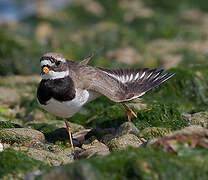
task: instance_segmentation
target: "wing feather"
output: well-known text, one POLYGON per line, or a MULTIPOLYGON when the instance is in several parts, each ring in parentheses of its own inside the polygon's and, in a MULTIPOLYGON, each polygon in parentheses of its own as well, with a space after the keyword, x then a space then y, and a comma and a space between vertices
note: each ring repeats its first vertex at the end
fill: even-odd
POLYGON ((83 66, 83 68, 80 68, 82 72, 80 73, 84 74, 85 84, 85 88, 89 90, 95 91, 106 96, 113 101, 117 102, 121 102, 126 101, 140 97, 148 91, 166 81, 170 78, 176 74, 174 73, 163 73, 163 70, 150 69, 146 68, 138 69, 117 69, 115 70, 95 67, 87 66, 83 66))

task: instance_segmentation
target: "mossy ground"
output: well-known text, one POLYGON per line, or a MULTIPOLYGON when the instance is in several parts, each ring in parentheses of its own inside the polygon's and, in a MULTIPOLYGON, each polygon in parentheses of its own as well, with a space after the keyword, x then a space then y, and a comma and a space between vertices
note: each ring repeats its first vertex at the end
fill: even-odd
POLYGON ((9 128, 17 128, 22 127, 18 125, 10 122, 9 121, 5 121, 4 123, 4 121, 0 121, 0 129, 9 128))
MULTIPOLYGON (((206 159, 208 157, 208 153, 207 151, 197 154, 185 155, 180 157, 173 154, 167 154, 160 150, 156 150, 151 148, 145 148, 137 149, 129 148, 123 151, 115 152, 105 157, 100 157, 94 158, 87 160, 81 160, 76 162, 71 165, 68 165, 61 168, 63 170, 57 171, 54 169, 49 170, 49 172, 44 175, 43 178, 50 177, 50 174, 53 174, 53 171, 59 174, 63 173, 63 179, 66 173, 71 179, 75 179, 80 176, 82 180, 88 177, 92 177, 92 179, 156 179, 207 179, 208 169, 208 165, 206 159)), ((41 177, 37 178, 41 180, 41 177)))
POLYGON ((19 152, 9 149, 8 149, 3 152, 0 152, 0 178, 1 178, 9 174, 13 174, 14 175, 20 173, 26 172, 34 170, 41 169, 44 167, 47 167, 43 162, 35 160, 29 157, 23 153, 19 152))

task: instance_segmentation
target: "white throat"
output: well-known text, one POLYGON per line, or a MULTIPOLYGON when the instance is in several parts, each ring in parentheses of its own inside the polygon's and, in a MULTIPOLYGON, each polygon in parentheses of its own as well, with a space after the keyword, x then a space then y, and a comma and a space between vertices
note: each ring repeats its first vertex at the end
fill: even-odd
POLYGON ((60 72, 56 72, 52 70, 51 70, 46 74, 41 75, 42 77, 42 79, 60 79, 65 77, 69 75, 69 70, 64 71, 60 72))

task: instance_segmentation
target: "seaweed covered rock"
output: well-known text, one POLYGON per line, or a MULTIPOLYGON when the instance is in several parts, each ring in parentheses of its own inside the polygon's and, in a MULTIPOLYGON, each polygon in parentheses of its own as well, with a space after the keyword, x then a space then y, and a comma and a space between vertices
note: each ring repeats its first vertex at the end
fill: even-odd
POLYGON ((171 154, 166 153, 162 151, 153 149, 150 147, 148 148, 142 148, 138 149, 134 148, 129 148, 123 151, 115 152, 103 157, 99 157, 93 158, 87 160, 83 160, 77 161, 72 164, 60 167, 53 168, 39 176, 40 179, 77 179, 78 176, 81 179, 158 179, 158 177, 162 177, 167 180, 170 176, 174 179, 180 179, 181 177, 185 177, 189 179, 206 179, 208 171, 208 164, 206 159, 208 156, 208 152, 202 152, 195 154, 184 156, 178 156, 171 154))
POLYGON ((9 149, 6 150, 0 153, 0 174, 0 178, 11 179, 21 179, 24 177, 24 173, 29 171, 33 171, 37 170, 42 169, 45 167, 47 167, 43 162, 36 160, 33 159, 29 157, 23 153, 19 152, 9 149))
POLYGON ((100 142, 95 138, 91 137, 91 138, 84 142, 81 147, 82 149, 82 151, 78 153, 77 154, 77 158, 81 159, 82 158, 88 158, 98 155, 106 155, 110 153, 109 148, 104 144, 100 142))
POLYGON ((136 136, 132 134, 126 134, 124 135, 112 138, 107 144, 111 152, 112 151, 122 150, 128 147, 128 146, 135 147, 139 147, 142 143, 143 145, 143 141, 141 140, 136 136))
POLYGON ((150 140, 156 138, 164 136, 170 133, 172 131, 168 128, 156 127, 148 127, 150 128, 146 128, 140 131, 139 135, 142 139, 142 137, 146 139, 146 140, 150 140))
POLYGON ((6 128, 1 130, 0 131, 0 138, 1 142, 11 144, 17 143, 18 144, 26 144, 28 145, 33 142, 40 143, 44 143, 45 141, 45 136, 40 132, 36 130, 25 128, 6 128))
POLYGON ((126 122, 122 124, 116 129, 116 135, 119 136, 127 134, 132 134, 136 136, 139 136, 139 131, 137 127, 131 122, 126 122))
POLYGON ((190 116, 190 124, 193 125, 198 125, 203 127, 208 128, 208 113, 206 110, 205 112, 201 112, 195 113, 191 115, 190 116))
POLYGON ((197 151, 203 150, 208 148, 208 130, 199 126, 189 126, 191 127, 187 127, 181 130, 176 131, 168 135, 158 139, 157 141, 153 143, 154 147, 159 147, 163 149, 164 151, 174 153, 181 155, 183 154, 185 155, 194 153, 196 152, 192 150, 194 149, 197 151))
POLYGON ((69 150, 70 151, 62 150, 55 152, 44 149, 31 148, 25 147, 14 147, 15 150, 24 152, 27 156, 33 159, 43 162, 48 165, 52 166, 56 166, 63 165, 69 163, 71 163, 74 159, 71 147, 69 150))

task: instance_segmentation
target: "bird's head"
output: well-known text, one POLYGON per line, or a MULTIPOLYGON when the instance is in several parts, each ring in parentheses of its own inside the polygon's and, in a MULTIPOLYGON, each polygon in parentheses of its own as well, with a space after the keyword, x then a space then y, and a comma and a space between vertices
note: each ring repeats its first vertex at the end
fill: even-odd
POLYGON ((41 68, 41 75, 42 79, 58 79, 63 78, 69 75, 69 71, 67 63, 67 61, 62 55, 55 53, 50 52, 43 55, 40 60, 41 68))

